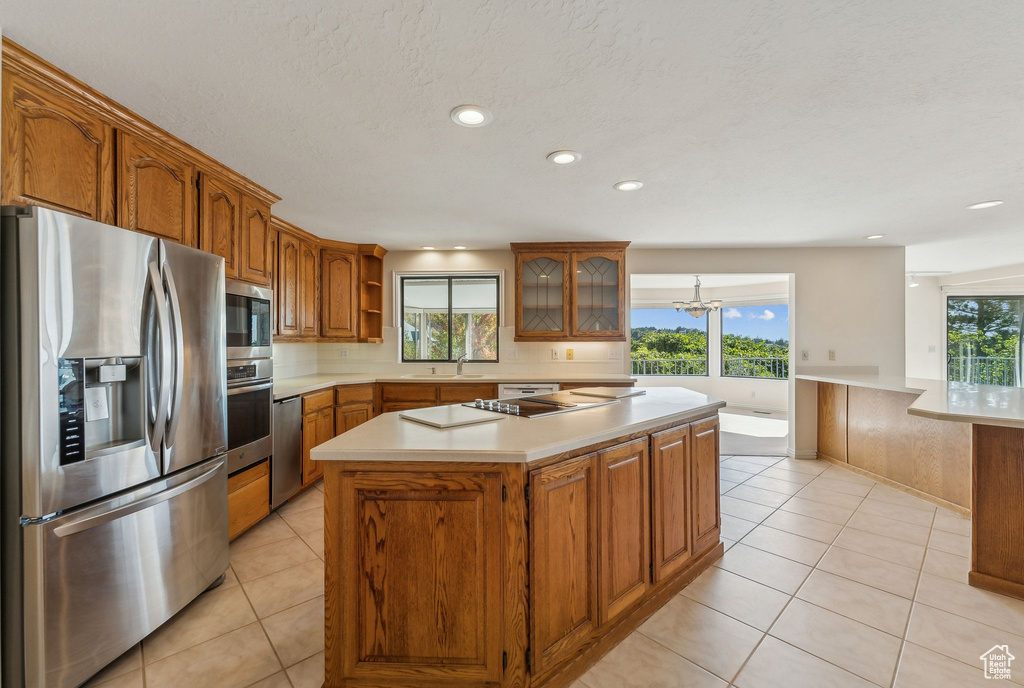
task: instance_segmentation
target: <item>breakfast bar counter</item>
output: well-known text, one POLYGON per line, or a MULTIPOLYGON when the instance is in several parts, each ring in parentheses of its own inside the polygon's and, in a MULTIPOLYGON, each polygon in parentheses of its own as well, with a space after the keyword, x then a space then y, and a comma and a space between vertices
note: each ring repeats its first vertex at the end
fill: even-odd
POLYGON ((1024 599, 1024 552, 1017 543, 1024 528, 1024 389, 923 379, 858 375, 796 375, 797 379, 817 383, 818 457, 848 467, 972 518, 971 567, 969 582, 978 587, 1024 599))
POLYGON ((324 469, 325 515, 325 686, 565 686, 721 555, 718 474, 718 411, 725 402, 679 388, 659 388, 603 406, 535 418, 495 414, 495 421, 441 429, 385 413, 311 450, 324 469))

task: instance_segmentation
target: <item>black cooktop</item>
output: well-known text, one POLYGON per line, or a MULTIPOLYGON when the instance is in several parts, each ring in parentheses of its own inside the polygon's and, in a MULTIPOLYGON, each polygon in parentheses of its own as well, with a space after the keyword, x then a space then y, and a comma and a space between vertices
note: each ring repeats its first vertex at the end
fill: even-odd
POLYGON ((497 400, 486 400, 480 399, 463 404, 464 406, 528 418, 571 412, 618 403, 618 399, 588 398, 572 395, 567 392, 557 392, 555 393, 497 400))

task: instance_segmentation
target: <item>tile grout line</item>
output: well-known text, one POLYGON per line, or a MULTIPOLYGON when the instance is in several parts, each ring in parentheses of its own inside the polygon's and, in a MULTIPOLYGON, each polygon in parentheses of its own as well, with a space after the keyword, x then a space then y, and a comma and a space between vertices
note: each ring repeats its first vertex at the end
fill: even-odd
POLYGON ((929 534, 925 546, 925 550, 915 586, 914 596, 911 602, 911 607, 904 628, 903 636, 900 641, 899 651, 896 664, 893 670, 892 676, 890 684, 890 688, 894 688, 903 660, 903 655, 907 641, 910 624, 914 614, 915 607, 917 603, 917 597, 924 571, 923 571, 927 554, 928 544, 930 541, 935 519, 935 515, 933 512, 932 521, 932 525, 929 530, 929 534))

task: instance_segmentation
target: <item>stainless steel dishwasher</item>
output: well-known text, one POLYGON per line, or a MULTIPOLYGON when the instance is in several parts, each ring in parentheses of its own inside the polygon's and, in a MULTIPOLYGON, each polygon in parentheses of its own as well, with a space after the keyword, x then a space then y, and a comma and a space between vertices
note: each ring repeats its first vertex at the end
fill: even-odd
POLYGON ((301 489, 301 398, 295 397, 273 403, 273 452, 271 460, 271 508, 276 509, 301 489))

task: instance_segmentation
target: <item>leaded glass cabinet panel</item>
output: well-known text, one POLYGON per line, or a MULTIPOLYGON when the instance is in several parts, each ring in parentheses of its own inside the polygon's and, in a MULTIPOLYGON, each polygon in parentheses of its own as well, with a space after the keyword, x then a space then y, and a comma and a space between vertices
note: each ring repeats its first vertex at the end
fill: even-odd
POLYGON ((552 253, 548 254, 519 254, 518 258, 517 311, 517 335, 521 337, 551 338, 565 336, 569 330, 568 295, 568 275, 569 259, 568 254, 552 253))

